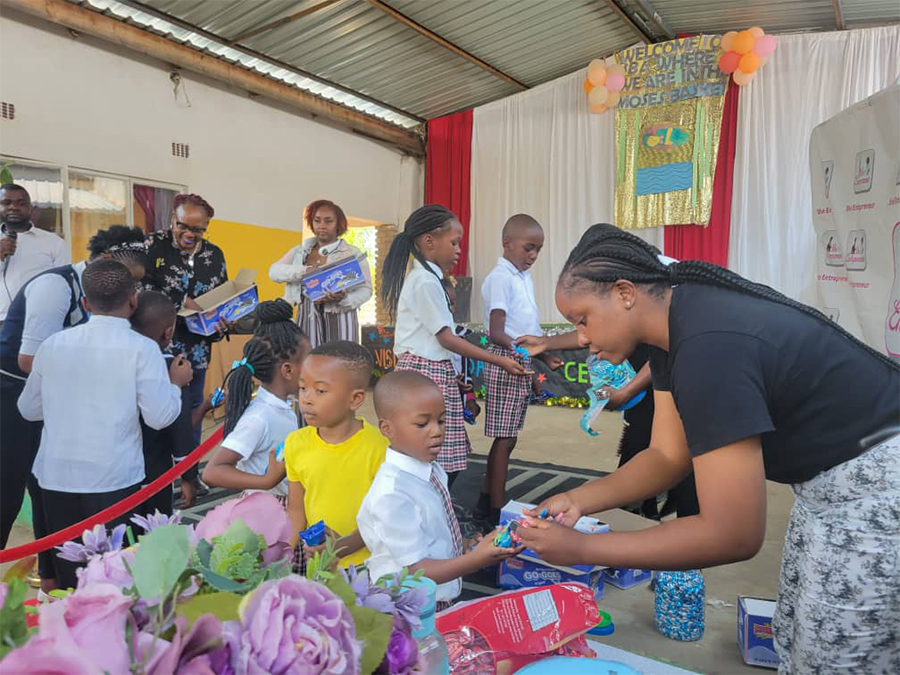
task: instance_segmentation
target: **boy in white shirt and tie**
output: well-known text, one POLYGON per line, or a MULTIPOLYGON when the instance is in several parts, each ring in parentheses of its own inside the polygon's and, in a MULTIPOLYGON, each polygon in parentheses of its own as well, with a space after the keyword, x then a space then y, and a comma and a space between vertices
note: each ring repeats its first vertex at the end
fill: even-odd
POLYGON ((391 445, 357 516, 359 531, 371 555, 367 563, 373 580, 399 572, 405 567, 414 572, 420 569, 438 584, 436 598, 441 609, 447 607, 461 593, 461 577, 519 553, 523 549, 497 548, 491 538, 480 539, 471 549, 464 545, 448 492, 446 471, 435 461, 443 443, 445 410, 442 392, 432 380, 415 371, 396 371, 381 377, 375 388, 374 399, 380 430, 389 440, 391 445))
MULTIPOLYGON (((491 342, 488 350, 496 355, 519 360, 528 372, 534 369, 531 358, 516 351, 514 341, 523 335, 542 335, 539 312, 536 304, 530 271, 544 244, 544 233, 539 223, 528 214, 517 214, 509 218, 502 230, 503 255, 481 285, 484 308, 484 324, 491 342)), ((484 486, 475 510, 476 519, 488 527, 497 526, 500 510, 505 502, 505 490, 509 459, 523 427, 532 392, 532 379, 514 377, 490 364, 485 363, 486 403, 485 435, 494 439, 489 455, 484 486)), ((563 364, 559 357, 547 354, 539 357, 553 370, 563 364)))
MULTIPOLYGON (((44 422, 40 446, 32 470, 44 494, 44 508, 48 530, 54 532, 74 524, 126 498, 138 489, 145 475, 140 419, 156 430, 171 425, 181 412, 181 388, 191 380, 190 363, 178 357, 168 371, 157 343, 131 329, 129 319, 137 304, 134 280, 128 268, 119 261, 103 259, 88 265, 82 276, 86 311, 92 315, 87 323, 53 335, 40 345, 17 406, 25 420, 44 422)), ((76 564, 56 558, 57 583, 62 589, 77 585, 76 564)), ((106 527, 128 520, 129 513, 106 527)))

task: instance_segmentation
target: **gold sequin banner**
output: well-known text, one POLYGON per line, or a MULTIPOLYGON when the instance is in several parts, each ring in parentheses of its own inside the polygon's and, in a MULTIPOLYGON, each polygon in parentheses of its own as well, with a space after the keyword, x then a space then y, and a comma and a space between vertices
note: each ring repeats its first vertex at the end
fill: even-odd
POLYGON ((728 75, 720 71, 717 64, 720 36, 703 35, 656 44, 636 46, 618 53, 614 59, 625 69, 626 81, 616 112, 616 177, 615 210, 616 224, 622 228, 645 228, 663 225, 690 224, 708 225, 710 219, 714 178, 728 75))

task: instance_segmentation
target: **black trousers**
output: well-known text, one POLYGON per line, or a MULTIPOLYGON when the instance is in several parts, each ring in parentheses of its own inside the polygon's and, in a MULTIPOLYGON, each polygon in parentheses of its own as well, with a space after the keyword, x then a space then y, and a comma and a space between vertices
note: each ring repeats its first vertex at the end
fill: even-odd
MULTIPOLYGON (((116 503, 136 492, 140 486, 136 485, 124 489, 102 493, 69 493, 43 489, 43 504, 46 523, 51 532, 56 532, 87 518, 116 503)), ((54 556, 53 563, 59 588, 64 589, 77 586, 76 570, 84 564, 67 561, 54 556)), ((106 524, 106 528, 109 532, 117 525, 128 522, 134 512, 128 512, 119 518, 106 524)))

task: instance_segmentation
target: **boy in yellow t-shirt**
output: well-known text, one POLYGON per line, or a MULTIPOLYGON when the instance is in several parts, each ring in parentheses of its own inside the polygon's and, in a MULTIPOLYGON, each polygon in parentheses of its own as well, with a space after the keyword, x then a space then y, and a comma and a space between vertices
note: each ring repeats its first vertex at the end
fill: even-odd
POLYGON ((370 554, 356 528, 356 519, 362 502, 384 460, 388 441, 377 429, 355 415, 365 400, 365 388, 369 382, 374 364, 368 351, 353 342, 337 341, 321 345, 312 350, 304 362, 300 378, 299 401, 302 414, 308 426, 292 433, 286 438, 284 458, 289 486, 288 511, 293 527, 292 545, 296 546, 300 532, 321 519, 336 539, 336 550, 342 554, 341 566, 363 564, 370 554))

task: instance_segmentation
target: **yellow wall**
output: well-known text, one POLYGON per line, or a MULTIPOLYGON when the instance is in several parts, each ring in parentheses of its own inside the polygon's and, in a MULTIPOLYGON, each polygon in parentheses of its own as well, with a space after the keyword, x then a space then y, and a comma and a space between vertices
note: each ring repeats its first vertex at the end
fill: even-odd
POLYGON ((284 292, 284 285, 273 282, 269 279, 268 272, 270 266, 290 249, 302 242, 303 233, 236 222, 214 219, 210 224, 207 238, 223 250, 231 279, 243 268, 257 270, 257 282, 260 300, 271 300, 282 296, 284 292))

